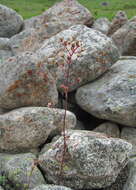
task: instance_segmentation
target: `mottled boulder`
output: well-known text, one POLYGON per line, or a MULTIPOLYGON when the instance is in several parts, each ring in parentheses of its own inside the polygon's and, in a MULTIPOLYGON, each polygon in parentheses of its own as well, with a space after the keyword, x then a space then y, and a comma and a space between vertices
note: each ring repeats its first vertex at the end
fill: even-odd
POLYGON ((63 137, 61 137, 53 144, 51 148, 39 157, 40 161, 41 159, 40 165, 43 171, 46 178, 51 182, 55 184, 61 183, 61 185, 76 189, 81 189, 102 188, 108 186, 113 183, 120 172, 125 166, 128 161, 128 155, 131 150, 132 145, 120 139, 108 138, 106 135, 89 131, 81 130, 71 130, 66 133, 66 141, 67 147, 64 159, 63 176, 63 180, 59 181, 60 175, 60 167, 62 158, 63 148, 63 137))
POLYGON ((124 127, 121 132, 121 138, 127 141, 133 145, 133 148, 130 156, 135 156, 136 154, 136 128, 132 128, 124 127))
POLYGON ((44 145, 41 150, 39 154, 41 154, 39 155, 43 154, 51 148, 52 148, 52 146, 54 143, 55 142, 62 136, 60 135, 56 135, 58 136, 54 136, 51 141, 51 142, 44 145))
POLYGON ((129 173, 128 179, 126 183, 123 188, 123 190, 135 190, 136 188, 136 158, 134 157, 135 158, 131 158, 128 164, 128 168, 129 170, 128 175, 129 173))
POLYGON ((117 61, 119 57, 118 49, 116 47, 113 43, 112 40, 100 32, 82 25, 75 25, 66 30, 63 31, 49 39, 45 41, 43 45, 37 52, 39 55, 45 62, 49 70, 53 76, 56 80, 57 86, 59 90, 61 85, 65 83, 68 66, 67 62, 65 60, 68 53, 65 47, 60 40, 66 41, 71 44, 79 41, 80 45, 76 52, 72 57, 72 63, 69 70, 69 91, 75 90, 80 86, 86 83, 95 79, 101 75, 111 67, 111 65, 117 61))
POLYGON ((63 186, 51 185, 40 185, 38 186, 31 190, 73 190, 71 189, 63 186))
POLYGON ((18 34, 14 35, 10 40, 9 43, 13 53, 14 53, 14 55, 27 51, 33 51, 37 50, 40 46, 40 38, 38 34, 35 29, 31 28, 29 29, 27 29, 23 31, 18 34))
POLYGON ((23 29, 26 30, 32 28, 36 29, 37 27, 37 29, 40 28, 42 23, 41 24, 42 15, 37 15, 39 16, 36 16, 29 18, 25 20, 24 21, 24 25, 23 29))
POLYGON ((107 35, 111 25, 110 21, 106 18, 101 18, 97 19, 94 23, 92 27, 93 28, 97 30, 102 32, 102 33, 107 35))
POLYGON ((77 0, 67 1, 69 0, 64 0, 64 1, 57 3, 52 7, 43 13, 43 18, 45 22, 55 21, 59 20, 59 22, 63 22, 65 21, 67 25, 71 26, 72 25, 78 24, 82 24, 90 26, 93 22, 93 18, 89 10, 80 4, 79 4, 77 0))
POLYGON ((135 21, 131 20, 133 21, 128 22, 124 25, 111 36, 113 41, 114 41, 115 45, 117 46, 119 50, 122 55, 127 55, 136 56, 136 19, 135 21))
POLYGON ((97 80, 93 82, 78 89, 78 90, 76 94, 76 99, 79 106, 86 111, 99 118, 100 118, 116 122, 122 124, 134 127, 136 127, 136 111, 135 113, 136 107, 136 57, 122 57, 119 61, 112 66, 107 73, 97 80))
POLYGON ((1 63, 0 64, 0 108, 11 109, 26 106, 46 106, 51 101, 52 105, 56 105, 58 100, 58 94, 54 80, 47 68, 45 64, 43 64, 41 60, 36 54, 30 52, 26 52, 24 53, 19 55, 15 57, 12 57, 8 59, 1 63))
POLYGON ((119 138, 120 136, 120 131, 118 126, 114 123, 108 122, 106 122, 98 126, 93 130, 94 132, 105 133, 107 136, 115 138, 119 138))
POLYGON ((45 184, 45 181, 40 171, 37 166, 34 167, 33 172, 32 171, 32 168, 36 159, 36 156, 30 153, 22 154, 4 154, 0 153, 0 161, 1 169, 10 182, 11 180, 13 187, 14 185, 14 189, 25 190, 29 187, 30 190, 38 185, 45 184), (31 171, 32 173, 31 175, 31 171))
MULTIPOLYGON (((36 149, 47 140, 48 136, 52 133, 55 132, 59 134, 63 126, 63 121, 65 110, 43 107, 29 107, 25 108, 20 108, 2 115, 0 115, 0 152, 26 152, 31 150, 32 149, 36 149)), ((76 124, 76 119, 75 115, 70 112, 67 111, 66 118, 66 127, 67 129, 74 128, 76 124)))
POLYGON ((25 22, 25 29, 31 27, 35 28, 40 36, 42 41, 55 35, 59 32, 68 28, 73 25, 80 24, 91 26, 93 22, 93 18, 92 15, 88 9, 84 7, 75 0, 70 1, 64 0, 64 1, 57 3, 52 7, 50 8, 41 15, 30 19, 27 19, 25 22))
POLYGON ((0 37, 8 37, 8 38, 16 34, 20 31, 23 26, 23 18, 13 10, 5 6, 0 4, 0 17, 1 15, 0 24, 0 37))
POLYGON ((4 59, 8 58, 12 56, 13 56, 13 54, 11 50, 10 44, 9 43, 9 39, 7 38, 0 38, 0 63, 4 61, 4 59))
POLYGON ((129 21, 128 20, 126 13, 123 11, 118 11, 114 18, 113 19, 111 25, 109 29, 108 34, 110 36, 114 33, 125 24, 129 21))
MULTIPOLYGON (((110 186, 103 189, 104 190, 123 190, 123 188, 128 178, 128 167, 126 166, 120 173, 117 178, 115 182, 110 186)), ((129 190, 128 188, 127 190, 129 190)))

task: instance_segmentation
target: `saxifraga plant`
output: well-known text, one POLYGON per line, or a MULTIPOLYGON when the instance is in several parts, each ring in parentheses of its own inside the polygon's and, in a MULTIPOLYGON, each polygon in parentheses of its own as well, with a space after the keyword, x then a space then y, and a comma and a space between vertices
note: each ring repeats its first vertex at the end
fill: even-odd
MULTIPOLYGON (((63 143, 63 148, 61 160, 60 171, 60 180, 64 179, 63 178, 63 174, 64 160, 67 148, 67 144, 66 127, 66 119, 68 107, 68 93, 71 86, 71 85, 75 85, 71 83, 71 76, 70 78, 71 67, 73 63, 73 58, 76 59, 78 55, 79 54, 80 54, 82 50, 81 46, 81 42, 74 40, 74 38, 72 38, 66 41, 62 38, 61 37, 60 41, 63 46, 64 46, 64 50, 66 53, 66 54, 61 56, 64 58, 64 62, 65 62, 62 69, 64 74, 65 79, 64 82, 60 87, 64 96, 65 101, 64 103, 64 107, 65 113, 64 111, 63 125, 62 129, 63 143)), ((80 77, 78 77, 75 82, 79 82, 80 81, 80 77)))
MULTIPOLYGON (((60 163, 59 179, 58 183, 60 184, 63 179, 63 173, 64 161, 66 153, 67 148, 67 144, 66 125, 66 121, 68 106, 68 95, 71 85, 73 85, 80 82, 80 77, 77 78, 74 82, 75 83, 71 83, 71 78, 70 73, 72 68, 71 67, 73 63, 73 60, 76 60, 78 56, 83 50, 81 46, 81 42, 76 40, 73 38, 67 40, 67 41, 62 38, 61 37, 60 42, 63 47, 64 51, 61 57, 63 58, 64 62, 65 63, 60 65, 60 66, 64 75, 65 79, 63 84, 60 85, 61 92, 63 95, 65 101, 64 104, 63 108, 65 111, 64 110, 63 121, 62 129, 63 143, 63 148, 60 163)), ((41 160, 34 160, 29 177, 28 182, 28 188, 29 188, 32 175, 35 168, 36 167, 43 161, 41 160)), ((52 104, 50 101, 48 104, 48 107, 52 108, 52 104)))

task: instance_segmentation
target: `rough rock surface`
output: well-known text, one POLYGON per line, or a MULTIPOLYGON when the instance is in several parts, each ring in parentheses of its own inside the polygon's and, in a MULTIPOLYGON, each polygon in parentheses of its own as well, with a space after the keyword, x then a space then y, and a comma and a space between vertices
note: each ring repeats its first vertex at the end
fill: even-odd
MULTIPOLYGON (((45 144, 42 148, 39 154, 41 154, 39 155, 43 154, 51 148, 52 148, 52 146, 54 143, 55 142, 62 136, 58 135, 54 137, 53 137, 50 143, 45 144)), ((75 129, 74 128, 74 130, 75 130, 75 129)))
MULTIPOLYGON (((110 186, 109 187, 102 189, 105 190, 123 190, 123 187, 127 180, 128 176, 128 167, 126 166, 120 173, 117 178, 115 182, 110 186)), ((129 190, 128 188, 127 190, 129 190)))
POLYGON ((116 122, 122 124, 134 127, 136 127, 136 111, 135 113, 136 107, 136 57, 122 57, 119 61, 112 66, 107 73, 97 80, 93 82, 78 89, 78 90, 76 94, 76 98, 78 105, 86 111, 99 118, 100 118, 116 122))
POLYGON ((124 25, 111 36, 113 41, 114 41, 115 45, 117 46, 119 50, 122 55, 136 56, 136 18, 134 21, 134 19, 128 22, 124 25))
POLYGON ((9 43, 13 53, 14 53, 14 55, 18 54, 22 52, 29 51, 33 51, 37 50, 40 46, 40 38, 38 34, 35 29, 31 28, 29 29, 27 29, 23 31, 18 34, 14 35, 10 40, 9 43))
POLYGON ((135 190, 136 188, 136 158, 134 157, 133 159, 131 158, 128 164, 129 174, 127 181, 123 188, 123 190, 135 190))
POLYGON ((110 68, 112 64, 118 60, 119 56, 118 50, 110 38, 100 32, 82 25, 75 25, 66 30, 63 31, 49 39, 44 42, 43 46, 39 49, 38 53, 40 57, 44 60, 49 70, 53 76, 56 80, 57 86, 60 90, 60 86, 65 83, 68 66, 64 58, 68 55, 66 48, 60 40, 62 39, 71 43, 77 42, 77 41, 81 42, 80 47, 76 50, 81 53, 75 53, 72 57, 72 63, 69 70, 69 91, 75 90, 75 89, 84 84, 95 79, 101 75, 110 68))
POLYGON ((102 124, 97 127, 93 130, 94 132, 105 133, 107 136, 115 138, 120 138, 120 132, 119 127, 114 123, 106 122, 102 124))
POLYGON ((135 156, 136 154, 136 128, 132 128, 124 127, 121 132, 121 138, 129 142, 133 145, 133 148, 130 156, 135 156))
POLYGON ((40 185, 36 187, 32 190, 72 190, 72 189, 62 186, 52 185, 40 185))
POLYGON ((5 190, 1 187, 0 185, 0 190, 5 190))
MULTIPOLYGON (((48 135, 55 131, 56 132, 60 133, 63 123, 64 110, 52 108, 40 107, 28 107, 26 108, 21 108, 7 113, 2 115, 0 115, 0 152, 26 152, 32 149, 35 149, 45 142, 48 137, 48 135)), ((66 124, 66 128, 74 128, 76 124, 76 119, 74 115, 70 112, 67 111, 66 124)))
POLYGON ((23 29, 26 30, 32 28, 36 29, 37 27, 37 29, 40 28, 42 23, 41 24, 42 15, 37 15, 39 16, 36 16, 29 18, 25 20, 24 21, 24 25, 23 29))
POLYGON ((34 163, 34 160, 36 160, 36 158, 33 154, 29 153, 23 154, 14 154, 16 155, 10 154, 2 154, 1 152, 0 157, 0 159, 1 169, 4 173, 7 178, 11 181, 15 189, 24 190, 26 190, 29 185, 30 190, 31 189, 41 184, 45 184, 45 181, 40 171, 37 167, 36 165, 34 169, 33 170, 32 175, 30 174, 34 163))
POLYGON ((12 57, 8 59, 1 63, 0 64, 0 108, 11 109, 26 106, 46 106, 51 101, 52 105, 56 105, 58 101, 58 93, 57 91, 55 82, 53 78, 49 72, 45 64, 43 64, 36 54, 30 52, 26 52, 24 53, 19 55, 15 57, 12 57))
POLYGON ((94 23, 92 27, 93 28, 97 30, 102 32, 102 33, 107 35, 111 25, 110 21, 106 18, 101 18, 97 19, 94 23))
POLYGON ((23 26, 23 18, 19 15, 13 10, 5 6, 0 4, 0 37, 8 37, 8 38, 14 35, 19 32, 20 32, 20 31, 23 26))
MULTIPOLYGON (((108 138, 106 135, 89 131, 77 130, 72 130, 66 133, 66 139, 67 148, 64 160, 63 175, 63 179, 61 182, 61 184, 68 187, 77 189, 102 188, 108 186, 113 183, 116 179, 121 170, 124 168, 128 161, 128 155, 132 148, 132 145, 120 139, 108 138)), ((55 183, 53 184, 58 184, 59 179, 60 175, 60 169, 61 161, 63 150, 63 136, 56 141, 48 151, 41 155, 39 159, 41 160, 40 165, 43 170, 45 176, 49 181, 55 183)))
POLYGON ((126 13, 123 11, 118 11, 114 18, 113 18, 110 28, 108 32, 109 37, 110 36, 114 33, 125 24, 129 21, 128 20, 126 13))
POLYGON ((10 44, 9 43, 9 39, 7 38, 0 38, 0 63, 4 61, 4 59, 11 57, 13 54, 11 50, 10 44))
POLYGON ((75 0, 70 1, 64 0, 64 1, 57 3, 42 14, 42 15, 28 19, 25 22, 25 29, 28 28, 32 27, 36 29, 42 40, 44 40, 51 37, 55 35, 59 32, 68 28, 73 25, 80 24, 91 26, 93 22, 93 18, 89 10, 80 4, 75 0))

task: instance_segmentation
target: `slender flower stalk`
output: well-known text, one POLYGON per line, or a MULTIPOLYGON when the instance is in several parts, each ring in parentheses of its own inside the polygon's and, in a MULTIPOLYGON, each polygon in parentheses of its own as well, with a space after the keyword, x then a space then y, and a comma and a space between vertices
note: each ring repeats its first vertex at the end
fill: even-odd
MULTIPOLYGON (((68 107, 68 94, 70 86, 70 71, 72 63, 72 59, 75 54, 80 46, 80 45, 79 41, 75 42, 71 42, 65 41, 62 39, 61 38, 61 42, 65 49, 67 53, 67 55, 65 60, 64 69, 65 69, 64 74, 66 77, 66 78, 64 82, 65 83, 60 86, 64 94, 65 102, 64 109, 65 109, 63 121, 62 133, 63 137, 63 148, 61 161, 60 172, 60 176, 59 180, 62 180, 63 178, 63 170, 65 158, 67 148, 67 144, 66 139, 67 141, 66 132, 66 119, 68 107)), ((59 182, 60 184, 60 181, 59 182)))

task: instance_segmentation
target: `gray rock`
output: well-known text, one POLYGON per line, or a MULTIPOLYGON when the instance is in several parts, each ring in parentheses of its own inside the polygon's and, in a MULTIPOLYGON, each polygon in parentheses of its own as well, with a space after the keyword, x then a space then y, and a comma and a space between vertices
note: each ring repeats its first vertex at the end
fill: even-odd
POLYGON ((105 133, 107 136, 115 138, 120 138, 120 132, 119 127, 114 123, 106 122, 102 124, 97 127, 93 130, 94 132, 105 133))
POLYGON ((32 154, 31 153, 21 154, 14 154, 16 155, 10 154, 2 154, 1 152, 0 157, 1 170, 5 173, 5 175, 8 179, 8 180, 12 181, 12 183, 15 189, 24 190, 26 190, 29 186, 29 189, 31 189, 41 184, 45 184, 45 181, 40 171, 36 165, 34 167, 34 162, 36 161, 36 157, 32 154))
POLYGON ((57 3, 52 7, 43 13, 43 18, 44 16, 45 21, 49 22, 51 21, 58 22, 59 19, 59 22, 67 22, 66 24, 70 26, 72 25, 79 24, 83 24, 89 26, 93 23, 93 19, 92 15, 89 10, 80 4, 79 4, 77 0, 72 0, 71 2, 68 0, 64 0, 63 2, 57 3))
MULTIPOLYGON (((105 190, 123 190, 123 187, 126 182, 128 178, 128 167, 126 166, 120 173, 117 178, 115 182, 110 186, 106 188, 102 189, 105 190)), ((128 188, 127 190, 129 190, 128 188)))
POLYGON ((40 46, 40 39, 38 34, 35 29, 31 28, 26 30, 25 30, 21 32, 20 33, 15 35, 10 39, 9 43, 13 53, 14 53, 14 55, 18 54, 22 52, 29 51, 33 51, 37 50, 40 46))
POLYGON ((30 52, 26 52, 24 53, 19 55, 15 57, 12 57, 6 60, 2 63, 0 65, 0 108, 11 109, 26 106, 44 106, 48 105, 49 101, 52 105, 56 105, 58 101, 58 93, 57 91, 55 82, 53 78, 49 72, 46 66, 36 54, 30 52))
POLYGON ((0 190, 5 190, 1 187, 0 185, 0 190))
POLYGON ((24 21, 24 28, 22 29, 26 30, 32 28, 36 28, 34 29, 39 28, 40 28, 42 23, 41 24, 42 15, 37 15, 39 16, 36 16, 29 18, 25 20, 24 21))
POLYGON ((102 32, 102 33, 107 35, 111 25, 110 21, 106 18, 100 18, 98 19, 94 22, 94 23, 92 27, 97 30, 102 32))
POLYGON ((130 156, 136 156, 136 128, 132 128, 124 127, 121 132, 121 138, 129 142, 133 145, 133 148, 130 156))
POLYGON ((75 0, 71 1, 64 0, 64 1, 56 3, 53 7, 50 8, 41 15, 30 19, 27 19, 25 22, 25 29, 31 27, 37 29, 37 32, 41 38, 41 42, 42 41, 55 35, 59 32, 68 28, 73 25, 80 24, 91 26, 93 22, 93 18, 92 15, 88 9, 84 7, 75 0))
POLYGON ((9 42, 9 38, 0 38, 0 50, 3 50, 1 49, 5 50, 9 50, 10 48, 9 42))
POLYGON ((0 37, 8 37, 8 38, 18 33, 21 29, 23 25, 23 18, 19 15, 13 10, 5 6, 0 4, 0 13, 1 17, 0 22, 0 37))
POLYGON ((0 63, 4 61, 4 59, 8 58, 12 56, 13 56, 13 54, 11 50, 10 44, 9 43, 9 39, 7 38, 0 38, 0 63))
POLYGON ((42 185, 38 186, 32 190, 71 190, 73 189, 69 188, 63 186, 51 185, 42 185))
POLYGON ((135 190, 136 188, 136 158, 135 157, 129 161, 128 166, 129 171, 128 175, 129 173, 128 179, 126 183, 123 188, 123 190, 135 190))
POLYGON ((136 107, 136 74, 135 76, 136 70, 136 57, 124 57, 112 66, 106 74, 97 80, 93 82, 78 89, 77 93, 76 94, 76 99, 79 106, 86 111, 99 118, 100 118, 116 122, 122 124, 134 127, 136 127, 136 121, 135 123, 136 113, 135 111, 136 107))
POLYGON ((50 143, 45 144, 42 148, 39 154, 41 155, 42 154, 49 150, 51 147, 52 149, 52 146, 54 143, 55 142, 62 136, 58 135, 54 137, 53 137, 50 143))
POLYGON ((115 45, 117 46, 119 50, 122 55, 136 56, 136 21, 132 20, 128 22, 124 25, 111 36, 113 41, 114 41, 115 45))
POLYGON ((108 32, 109 37, 110 36, 114 33, 125 24, 129 21, 128 20, 126 13, 123 11, 118 11, 114 18, 113 18, 110 28, 108 32))
MULTIPOLYGON (((28 107, 26 108, 21 108, 7 113, 2 115, 0 115, 0 152, 26 152, 37 148, 46 141, 50 133, 56 131, 59 135, 62 129, 64 120, 63 119, 65 111, 60 109, 41 107, 28 107)), ((66 127, 67 129, 74 128, 76 124, 76 119, 75 115, 70 112, 67 111, 66 118, 66 127)))
POLYGON ((120 139, 109 138, 105 135, 89 131, 81 130, 71 130, 66 133, 66 145, 67 147, 64 159, 63 170, 63 180, 59 181, 60 177, 60 168, 62 159, 63 147, 64 142, 63 141, 63 137, 59 138, 52 146, 48 151, 41 155, 40 155, 39 159, 41 160, 40 165, 43 171, 45 176, 48 180, 50 182, 57 184, 60 182, 60 184, 71 188, 77 189, 81 189, 102 188, 108 186, 113 183, 116 179, 121 170, 124 168, 128 161, 128 155, 132 148, 132 145, 120 139))
POLYGON ((75 53, 72 57, 72 63, 69 70, 69 78, 68 82, 70 83, 68 91, 71 91, 76 89, 80 86, 86 83, 95 79, 101 75, 111 67, 111 65, 117 61, 119 57, 118 51, 116 47, 113 43, 112 40, 100 32, 82 25, 75 25, 66 30, 63 31, 49 39, 45 41, 42 47, 37 52, 39 55, 45 62, 49 70, 53 76, 56 80, 57 86, 59 90, 63 90, 59 87, 63 84, 65 84, 68 65, 65 60, 68 55, 66 48, 60 40, 68 41, 70 44, 78 42, 82 45, 76 50, 81 53, 75 53))

